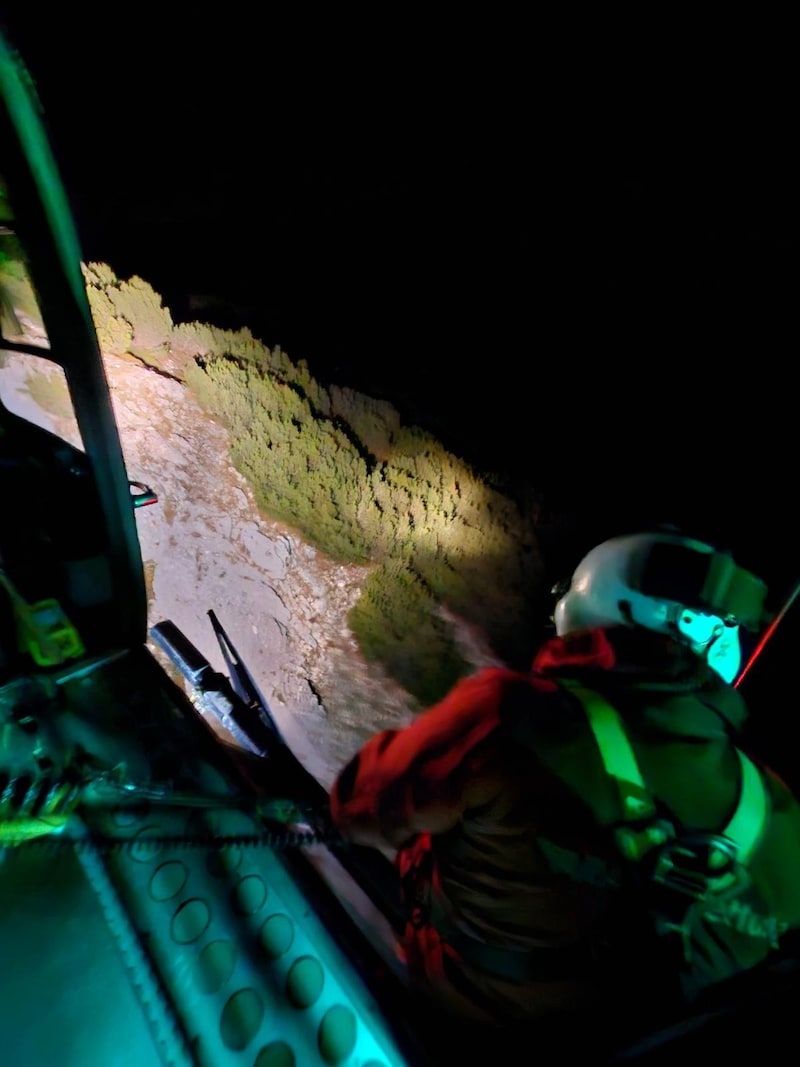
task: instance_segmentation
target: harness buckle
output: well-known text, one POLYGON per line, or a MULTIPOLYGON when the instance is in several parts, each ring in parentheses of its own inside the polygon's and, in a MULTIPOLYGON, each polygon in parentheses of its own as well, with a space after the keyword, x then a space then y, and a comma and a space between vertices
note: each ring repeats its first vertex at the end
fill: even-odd
POLYGON ((725 836, 711 833, 684 835, 666 842, 657 848, 652 876, 655 882, 701 902, 710 894, 727 888, 734 883, 738 876, 739 869, 737 844, 725 836))

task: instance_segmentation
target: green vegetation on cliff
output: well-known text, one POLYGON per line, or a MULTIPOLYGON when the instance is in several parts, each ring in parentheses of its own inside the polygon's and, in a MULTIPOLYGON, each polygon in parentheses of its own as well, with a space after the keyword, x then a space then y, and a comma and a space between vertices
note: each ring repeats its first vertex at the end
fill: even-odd
POLYGON ((391 405, 335 385, 316 382, 304 361, 294 362, 279 348, 267 348, 247 330, 225 331, 203 323, 175 324, 154 290, 139 277, 120 281, 106 264, 90 264, 84 272, 102 351, 132 357, 185 383, 206 411, 229 430, 233 463, 251 485, 262 513, 294 528, 299 535, 336 561, 373 565, 370 576, 348 620, 366 658, 379 662, 423 705, 439 698, 467 669, 444 611, 480 628, 499 657, 512 665, 525 666, 533 641, 531 618, 541 592, 541 566, 535 534, 535 516, 529 515, 418 426, 405 426, 391 405))

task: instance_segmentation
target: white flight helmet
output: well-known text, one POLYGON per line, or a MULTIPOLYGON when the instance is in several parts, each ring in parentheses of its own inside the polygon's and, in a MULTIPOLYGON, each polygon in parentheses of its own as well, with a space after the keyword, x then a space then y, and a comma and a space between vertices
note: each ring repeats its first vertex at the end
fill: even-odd
POLYGON ((556 633, 560 636, 591 627, 619 625, 642 628, 669 635, 687 645, 729 684, 738 676, 741 660, 739 625, 755 630, 762 626, 766 586, 759 579, 736 565, 731 556, 706 544, 677 534, 656 532, 615 537, 593 548, 577 566, 567 591, 556 604, 554 615, 556 633))

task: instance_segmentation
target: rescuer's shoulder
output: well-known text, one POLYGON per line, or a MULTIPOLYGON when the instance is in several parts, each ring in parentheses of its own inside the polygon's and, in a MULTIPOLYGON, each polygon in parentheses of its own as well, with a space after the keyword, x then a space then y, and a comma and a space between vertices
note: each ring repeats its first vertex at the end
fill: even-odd
POLYGON ((564 695, 555 681, 539 675, 498 666, 484 667, 476 672, 459 680, 436 707, 440 709, 453 709, 457 707, 481 707, 496 714, 499 719, 513 713, 513 708, 531 709, 537 705, 541 708, 564 705, 564 695))

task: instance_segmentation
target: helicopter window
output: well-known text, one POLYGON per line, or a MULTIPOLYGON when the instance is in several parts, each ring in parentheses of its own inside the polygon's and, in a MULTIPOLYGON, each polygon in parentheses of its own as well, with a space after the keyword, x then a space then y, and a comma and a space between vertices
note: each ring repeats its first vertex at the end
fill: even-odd
POLYGON ((0 405, 10 412, 57 435, 77 448, 84 449, 63 369, 48 357, 49 343, 35 288, 29 274, 24 247, 14 228, 13 211, 7 195, 3 178, 0 174, 0 405))

